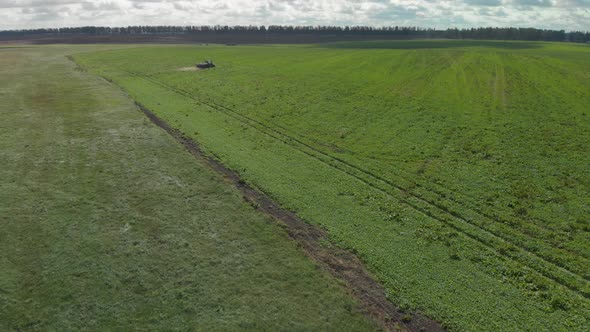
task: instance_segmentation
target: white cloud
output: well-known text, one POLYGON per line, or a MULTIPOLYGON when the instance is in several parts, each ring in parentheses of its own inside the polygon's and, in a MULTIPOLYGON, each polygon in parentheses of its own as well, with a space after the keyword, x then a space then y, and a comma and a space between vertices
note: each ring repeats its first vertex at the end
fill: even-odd
POLYGON ((291 24, 296 25, 407 25, 442 28, 451 27, 498 26, 533 27, 572 30, 590 30, 590 0, 369 0, 222 0, 218 1, 204 0, 0 0, 0 29, 96 25, 102 26, 153 25, 251 25, 291 24))

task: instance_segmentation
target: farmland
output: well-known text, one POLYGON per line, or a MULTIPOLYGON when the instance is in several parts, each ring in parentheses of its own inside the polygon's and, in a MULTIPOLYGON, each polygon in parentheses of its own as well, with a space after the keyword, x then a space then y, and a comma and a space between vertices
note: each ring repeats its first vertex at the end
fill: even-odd
POLYGON ((376 325, 361 314, 358 302, 350 296, 341 284, 307 258, 297 244, 289 238, 284 228, 243 201, 241 194, 202 160, 191 155, 178 142, 152 123, 118 87, 80 70, 64 56, 74 53, 96 51, 110 46, 65 46, 19 47, 6 46, 0 49, 0 257, 0 331, 259 330, 375 330, 376 325))
POLYGON ((355 252, 386 288, 390 299, 405 309, 420 310, 452 330, 477 330, 584 331, 590 318, 590 146, 590 46, 526 42, 448 41, 391 42, 339 43, 309 46, 160 46, 81 53, 73 57, 80 66, 117 84, 135 100, 200 144, 208 153, 239 173, 244 181, 266 193, 310 223, 327 229, 331 243, 355 252), (204 59, 213 59, 218 67, 202 71, 180 71, 204 59))

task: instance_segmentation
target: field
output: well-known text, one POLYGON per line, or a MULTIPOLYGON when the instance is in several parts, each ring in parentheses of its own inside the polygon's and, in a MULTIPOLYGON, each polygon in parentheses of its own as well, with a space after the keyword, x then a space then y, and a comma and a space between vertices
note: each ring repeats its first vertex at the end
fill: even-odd
POLYGON ((1 47, 0 52, 0 267, 0 331, 112 331, 147 330, 153 331, 222 330, 375 330, 376 325, 362 314, 357 302, 342 285, 309 259, 281 226, 243 201, 241 193, 200 159, 196 159, 174 139, 152 123, 118 87, 78 69, 65 55, 74 53, 96 51, 110 46, 47 46, 43 47, 1 47))
POLYGON ((200 144, 210 154, 241 175, 244 181, 268 194, 308 222, 326 229, 331 243, 355 252, 387 289, 389 298, 404 309, 422 311, 451 330, 472 331, 524 330, 535 331, 584 331, 590 323, 590 146, 590 47, 583 45, 523 42, 449 41, 401 41, 292 46, 160 46, 82 53, 73 56, 80 66, 121 86, 132 98, 200 144), (217 68, 203 71, 182 71, 205 58, 215 60, 217 68))

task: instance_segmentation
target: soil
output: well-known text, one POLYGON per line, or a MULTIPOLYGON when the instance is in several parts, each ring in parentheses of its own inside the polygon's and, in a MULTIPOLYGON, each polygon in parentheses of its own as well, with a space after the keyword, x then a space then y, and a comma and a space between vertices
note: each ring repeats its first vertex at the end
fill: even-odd
POLYGON ((141 104, 136 104, 152 122, 166 131, 185 147, 193 156, 206 162, 212 169, 221 174, 241 192, 245 200, 262 212, 272 217, 283 225, 291 238, 299 244, 306 255, 315 261, 318 265, 343 282, 348 292, 358 300, 363 313, 378 323, 380 327, 387 331, 445 331, 441 324, 429 318, 418 312, 410 312, 404 311, 387 299, 385 289, 372 277, 358 257, 349 251, 333 246, 326 246, 328 239, 327 232, 316 226, 308 224, 293 213, 282 208, 274 201, 265 194, 251 187, 239 178, 237 173, 227 168, 219 161, 208 155, 204 154, 197 143, 169 125, 141 104))
POLYGON ((178 71, 199 71, 202 69, 195 67, 197 66, 193 66, 189 67, 183 67, 178 69, 178 71))

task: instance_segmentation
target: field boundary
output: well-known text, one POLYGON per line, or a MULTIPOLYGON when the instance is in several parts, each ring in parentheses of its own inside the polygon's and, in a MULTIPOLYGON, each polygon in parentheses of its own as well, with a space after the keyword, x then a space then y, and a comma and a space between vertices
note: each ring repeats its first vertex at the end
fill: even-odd
POLYGON ((380 327, 387 331, 399 331, 400 329, 410 331, 446 331, 440 323, 429 318, 418 312, 405 312, 388 299, 384 287, 371 276, 357 256, 347 250, 333 246, 329 247, 323 244, 328 238, 327 232, 302 220, 295 214, 280 207, 278 203, 262 192, 255 189, 241 180, 238 173, 226 167, 211 155, 205 154, 196 142, 183 134, 177 129, 173 128, 140 103, 135 102, 138 108, 156 125, 164 130, 177 141, 183 145, 187 151, 197 159, 202 160, 212 169, 223 176, 230 183, 240 191, 244 200, 251 204, 257 210, 271 217, 282 225, 290 237, 300 245, 306 255, 337 279, 343 282, 347 290, 359 303, 362 313, 374 320, 380 327))

